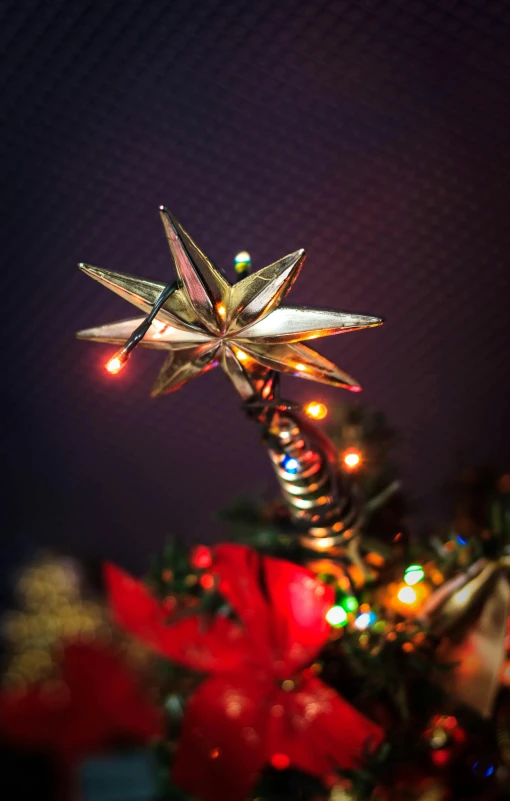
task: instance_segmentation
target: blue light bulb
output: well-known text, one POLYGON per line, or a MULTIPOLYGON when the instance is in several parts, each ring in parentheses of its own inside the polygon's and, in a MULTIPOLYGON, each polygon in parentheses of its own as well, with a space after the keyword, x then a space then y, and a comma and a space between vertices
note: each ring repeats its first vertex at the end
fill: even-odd
POLYGON ((486 778, 490 777, 494 772, 494 765, 490 764, 481 764, 477 760, 473 765, 473 772, 477 775, 486 778))
POLYGON ((354 621, 354 626, 359 630, 364 630, 373 624, 376 620, 375 612, 371 611, 360 614, 354 621))
POLYGON ((287 455, 282 458, 281 465, 286 472, 294 474, 298 472, 299 468, 299 462, 294 458, 287 455))

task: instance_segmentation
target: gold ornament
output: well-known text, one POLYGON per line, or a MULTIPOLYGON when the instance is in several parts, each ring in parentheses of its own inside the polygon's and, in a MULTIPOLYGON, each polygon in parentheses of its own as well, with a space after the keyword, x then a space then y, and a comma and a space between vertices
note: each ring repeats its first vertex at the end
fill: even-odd
POLYGON ((442 661, 454 664, 453 668, 442 676, 440 682, 443 689, 458 701, 472 707, 483 717, 491 716, 500 681, 500 672, 505 659, 505 637, 507 632, 510 597, 510 553, 504 552, 499 558, 491 560, 481 558, 463 573, 446 582, 433 593, 420 611, 420 618, 435 636, 444 638, 439 654, 442 661))
MULTIPOLYGON (((247 399, 256 394, 261 380, 271 370, 354 390, 360 389, 356 381, 320 355, 300 343, 305 340, 380 325, 383 321, 376 317, 310 308, 280 306, 300 271, 305 255, 303 250, 297 251, 231 285, 166 209, 161 206, 160 213, 177 272, 179 287, 162 305, 148 331, 140 342, 141 346, 170 351, 152 392, 154 397, 176 390, 192 379, 219 364, 243 398, 247 399)), ((144 311, 149 313, 166 285, 162 283, 80 264, 80 268, 87 274, 144 311)), ((83 330, 77 334, 79 338, 100 342, 122 344, 143 321, 139 318, 83 330)))

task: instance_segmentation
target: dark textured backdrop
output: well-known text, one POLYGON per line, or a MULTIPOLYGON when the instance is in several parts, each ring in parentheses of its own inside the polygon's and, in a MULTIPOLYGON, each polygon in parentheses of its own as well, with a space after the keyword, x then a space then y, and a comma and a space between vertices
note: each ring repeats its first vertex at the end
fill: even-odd
MULTIPOLYGON (((157 548, 166 533, 179 532, 195 539, 211 537, 210 514, 239 491, 275 483, 255 429, 239 412, 239 399, 218 370, 176 394, 155 402, 147 396, 162 357, 138 350, 125 374, 113 381, 101 369, 109 349, 74 341, 74 330, 129 316, 130 307, 76 270, 78 260, 156 278, 171 277, 171 264, 156 208, 165 202, 215 260, 229 270, 236 251, 249 248, 257 268, 301 246, 309 257, 289 300, 384 315, 385 328, 323 340, 318 349, 362 381, 366 403, 384 410, 402 433, 401 460, 408 485, 421 503, 422 515, 430 515, 459 448, 469 460, 501 460, 508 454, 510 189, 510 3, 496 0, 307 0, 0 0, 2 192, 0 247, 7 325, 2 344, 5 410, 3 423, 12 510, 8 531, 14 543, 42 541, 135 563, 157 548)), ((286 389, 300 399, 345 397, 289 378, 286 389)))

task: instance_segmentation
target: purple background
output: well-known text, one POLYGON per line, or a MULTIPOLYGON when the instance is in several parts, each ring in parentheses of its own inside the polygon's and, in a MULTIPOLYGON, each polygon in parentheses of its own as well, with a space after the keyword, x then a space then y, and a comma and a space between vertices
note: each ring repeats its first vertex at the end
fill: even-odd
MULTIPOLYGON (((365 385, 364 402, 385 411, 402 436, 400 457, 405 478, 424 519, 434 516, 441 489, 461 449, 466 461, 504 461, 509 451, 508 409, 510 202, 510 7, 506 2, 399 0, 332 1, 260 0, 51 0, 4 0, 0 5, 3 188, 0 245, 7 325, 2 347, 5 411, 3 417, 8 472, 9 532, 13 543, 48 543, 141 565, 169 533, 205 541, 219 533, 210 516, 238 493, 276 485, 256 430, 239 412, 239 400, 219 369, 166 399, 150 400, 149 391, 163 357, 138 350, 127 372, 114 381, 101 368, 111 349, 74 341, 74 330, 130 316, 131 307, 77 271, 78 260, 166 281, 173 271, 156 208, 166 203, 211 257, 229 272, 235 252, 248 248, 256 269, 303 245, 309 257, 288 301, 383 315, 386 327, 321 341, 317 348, 365 385)), ((298 399, 348 400, 347 394, 288 378, 283 388, 298 399)))

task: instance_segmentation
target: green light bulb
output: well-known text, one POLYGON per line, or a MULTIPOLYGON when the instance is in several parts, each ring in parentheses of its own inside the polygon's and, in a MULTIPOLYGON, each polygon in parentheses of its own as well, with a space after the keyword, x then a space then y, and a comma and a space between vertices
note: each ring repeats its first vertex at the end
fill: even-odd
POLYGON ((240 274, 250 271, 251 265, 251 258, 249 253, 245 251, 242 251, 235 256, 234 261, 234 267, 237 273, 240 274))
POLYGON ((407 567, 404 573, 404 581, 407 585, 411 586, 416 584, 423 580, 425 573, 421 565, 414 564, 407 567))
POLYGON ((347 621, 347 615, 345 611, 341 606, 336 605, 331 607, 326 614, 326 621, 333 627, 338 628, 346 625, 347 621))
POLYGON ((351 612, 355 612, 359 605, 357 599, 353 596, 346 596, 343 601, 342 605, 346 611, 351 612))

